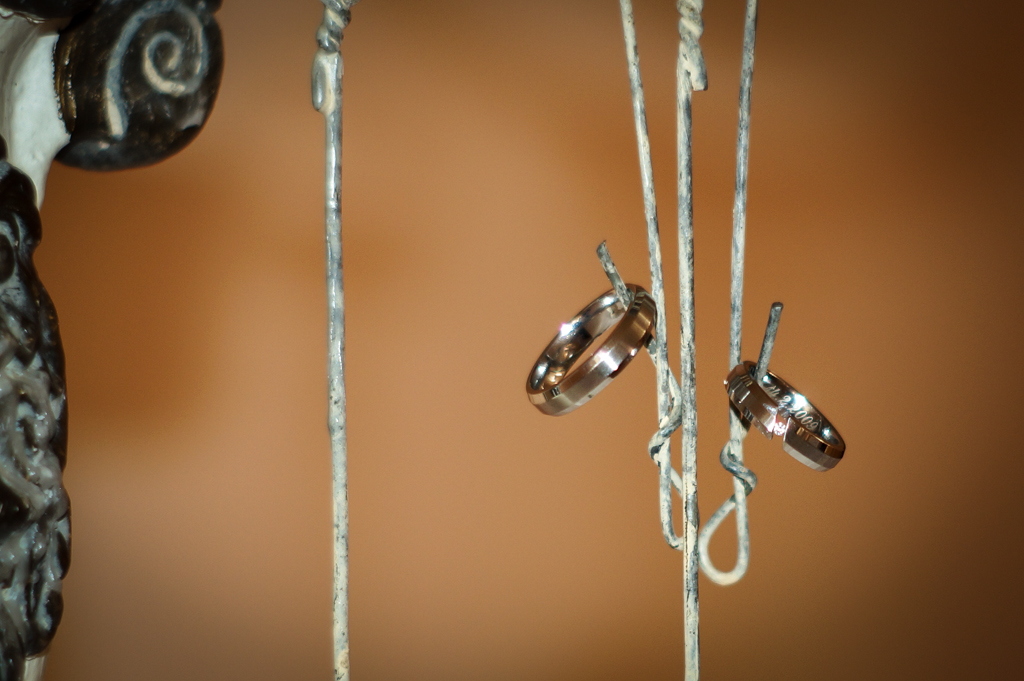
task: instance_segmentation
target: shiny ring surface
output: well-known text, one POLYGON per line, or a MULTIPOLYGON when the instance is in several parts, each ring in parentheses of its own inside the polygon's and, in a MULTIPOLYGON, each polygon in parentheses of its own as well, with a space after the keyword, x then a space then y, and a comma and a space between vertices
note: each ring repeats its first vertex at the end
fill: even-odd
POLYGON ((606 292, 560 328, 558 335, 551 341, 530 372, 526 387, 530 402, 542 412, 554 416, 566 414, 583 405, 609 384, 648 343, 653 335, 657 315, 654 300, 644 288, 629 283, 628 288, 633 295, 628 309, 619 301, 613 291, 606 292), (610 329, 610 333, 597 349, 577 367, 573 367, 599 336, 610 329))
POLYGON ((748 361, 735 366, 725 381, 730 400, 743 419, 753 425, 770 439, 775 435, 783 437, 783 449, 794 458, 815 470, 826 471, 835 467, 843 457, 846 447, 844 440, 836 429, 810 401, 790 384, 769 371, 759 385, 755 378, 756 364, 748 361))

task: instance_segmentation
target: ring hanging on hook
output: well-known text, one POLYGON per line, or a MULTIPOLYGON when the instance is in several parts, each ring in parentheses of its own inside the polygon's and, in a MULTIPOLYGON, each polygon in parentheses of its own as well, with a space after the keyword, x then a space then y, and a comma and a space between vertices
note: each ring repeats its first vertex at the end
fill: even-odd
MULTIPOLYGON (((744 576, 749 564, 749 526, 746 499, 757 485, 757 476, 742 464, 742 442, 747 433, 749 422, 742 418, 738 413, 731 410, 730 421, 730 438, 720 453, 720 463, 733 477, 734 494, 718 508, 701 529, 698 536, 698 550, 701 569, 709 579, 717 584, 725 586, 736 583, 744 576), (709 544, 712 537, 724 520, 731 512, 735 512, 737 528, 737 559, 734 568, 727 572, 717 569, 711 561, 709 553, 709 544)), ((771 307, 759 358, 754 372, 755 376, 763 376, 767 371, 783 309, 782 303, 775 302, 771 307)), ((752 380, 752 392, 760 389, 752 380)))
MULTIPOLYGON (((683 497, 685 488, 682 476, 672 467, 669 446, 671 435, 682 426, 683 418, 682 391, 678 382, 670 372, 666 372, 666 387, 664 399, 666 411, 659 419, 659 430, 649 439, 648 450, 651 457, 659 468, 659 512, 663 536, 669 546, 673 549, 683 551, 685 547, 683 538, 676 533, 673 524, 673 509, 672 487, 683 497)), ((602 242, 597 250, 598 257, 621 302, 629 302, 629 292, 611 258, 606 243, 602 242)), ((662 353, 657 341, 658 335, 656 332, 647 345, 648 352, 657 370, 662 353)))
POLYGON ((531 403, 543 413, 554 416, 566 414, 585 404, 608 385, 652 338, 657 316, 655 304, 649 293, 641 287, 627 283, 626 288, 630 298, 628 306, 622 303, 614 290, 606 292, 560 328, 558 335, 551 341, 530 372, 526 388, 531 403), (612 333, 580 366, 573 367, 599 336, 610 329, 612 333))
POLYGON ((730 399, 745 421, 753 424, 769 439, 776 435, 783 438, 783 449, 795 459, 817 471, 832 470, 842 459, 846 448, 844 440, 836 429, 810 401, 790 384, 771 372, 766 372, 760 381, 756 381, 757 367, 753 362, 744 362, 733 369, 725 383, 730 399))

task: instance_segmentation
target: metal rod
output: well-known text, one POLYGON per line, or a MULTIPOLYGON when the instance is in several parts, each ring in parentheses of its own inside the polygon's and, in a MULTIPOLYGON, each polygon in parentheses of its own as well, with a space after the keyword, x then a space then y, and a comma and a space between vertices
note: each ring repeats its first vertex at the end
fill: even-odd
MULTIPOLYGON (((680 392, 679 384, 670 372, 670 399, 673 409, 668 418, 669 425, 662 428, 650 439, 649 448, 652 459, 657 460, 658 454, 668 439, 681 423, 681 412, 679 396, 680 392)), ((615 289, 623 280, 610 256, 606 242, 602 242, 598 249, 598 255, 606 274, 615 289)), ((683 485, 682 478, 676 470, 669 467, 669 473, 668 478, 671 484, 682 497, 683 491, 683 485)), ((630 305, 629 293, 627 288, 624 299, 622 292, 617 292, 617 296, 624 305, 630 305)), ((672 540, 668 542, 675 548, 681 551, 681 545, 674 545, 672 540)), ((678 538, 674 539, 678 544, 678 538)))
POLYGON ((340 49, 344 29, 350 21, 350 9, 358 0, 321 0, 325 6, 323 22, 317 33, 318 50, 313 65, 313 105, 325 116, 326 142, 325 211, 328 319, 328 423, 332 452, 334 531, 334 568, 333 627, 335 681, 348 681, 350 674, 348 623, 348 515, 345 384, 344 379, 344 359, 345 345, 341 223, 341 199, 342 87, 343 65, 340 49))
POLYGON ((651 353, 655 365, 657 377, 657 396, 659 419, 663 420, 670 413, 670 372, 667 350, 667 330, 664 323, 665 299, 660 240, 650 147, 646 116, 645 104, 631 0, 620 0, 620 4, 638 147, 644 206, 647 229, 647 241, 650 259, 651 289, 659 314, 659 323, 655 331, 655 345, 651 353))
POLYGON ((764 337, 758 361, 756 367, 755 380, 759 382, 766 376, 778 329, 783 308, 783 304, 780 301, 772 304, 770 309, 769 318, 764 337))
MULTIPOLYGON (((734 475, 734 495, 712 517, 702 531, 701 565, 709 579, 721 585, 733 584, 743 577, 749 564, 749 528, 746 496, 754 487, 738 473, 743 463, 742 443, 747 431, 737 414, 730 410, 730 440, 722 452, 723 465, 734 475), (706 547, 717 526, 729 511, 725 509, 729 504, 735 509, 738 535, 737 561, 733 570, 723 573, 712 566, 706 547)), ((742 317, 747 193, 751 98, 757 14, 757 0, 747 0, 739 104, 736 179, 733 220, 730 344, 729 369, 741 362, 742 317)))
POLYGON ((658 376, 659 431, 651 438, 649 449, 659 468, 659 502, 663 533, 670 546, 684 552, 684 633, 686 680, 699 680, 699 625, 697 529, 699 525, 696 476, 696 412, 693 285, 692 170, 690 147, 690 96, 692 90, 706 88, 706 75, 698 41, 703 28, 700 16, 702 0, 678 0, 677 5, 680 12, 679 83, 679 221, 682 381, 675 386, 667 362, 667 332, 663 278, 650 148, 631 0, 620 1, 641 168, 653 294, 660 317, 651 353, 658 376), (672 468, 669 444, 671 433, 683 425, 683 471, 681 476, 672 468), (682 539, 675 534, 672 521, 672 486, 677 488, 684 501, 684 535, 682 539))
POLYGON ((747 0, 742 61, 737 144, 737 155, 733 218, 732 271, 731 284, 730 369, 741 362, 742 321, 746 220, 751 98, 757 18, 757 0, 747 0))
MULTIPOLYGON (((716 569, 710 560, 709 544, 712 537, 726 517, 737 508, 737 499, 749 496, 758 483, 756 475, 735 458, 732 453, 733 440, 730 440, 722 449, 720 455, 721 465, 734 476, 734 494, 719 507, 700 531, 698 545, 701 568, 710 579, 721 585, 730 585, 739 580, 743 575, 749 562, 749 532, 747 526, 738 524, 738 556, 737 567, 729 573, 724 573, 716 569), (741 550, 743 546, 747 547, 746 551, 741 550), (744 571, 738 570, 741 564, 744 571)), ((783 304, 776 302, 771 307, 755 375, 760 382, 767 372, 779 325, 783 304)))
POLYGON ((676 5, 680 15, 678 30, 680 37, 677 64, 677 175, 678 200, 677 207, 679 260, 681 361, 680 378, 682 413, 682 471, 684 510, 683 588, 684 600, 685 678, 689 681, 698 681, 700 668, 698 575, 699 571, 698 533, 699 521, 696 469, 697 445, 697 413, 696 396, 692 166, 692 91, 707 88, 706 70, 698 42, 703 30, 701 15, 703 0, 679 0, 676 5))
MULTIPOLYGON (((730 440, 721 453, 722 464, 733 476, 734 494, 712 516, 701 531, 700 542, 700 564, 707 577, 717 584, 728 585, 735 583, 743 577, 749 565, 749 527, 746 497, 756 483, 756 477, 743 466, 743 441, 747 431, 738 415, 730 409, 730 440), (723 519, 731 510, 735 510, 738 536, 736 565, 730 572, 723 572, 715 568, 710 559, 707 548, 711 537, 723 519)), ((742 318, 748 166, 749 150, 751 97, 757 17, 757 0, 747 0, 740 88, 736 175, 733 220, 730 339, 729 370, 741 362, 742 318)))
POLYGON ((602 241, 597 250, 598 257, 612 285, 618 299, 627 310, 632 303, 632 295, 617 270, 611 257, 607 247, 606 241, 602 241))
POLYGON ((679 427, 681 416, 677 390, 673 393, 674 382, 668 362, 666 312, 663 272, 650 146, 646 117, 645 104, 631 0, 620 0, 620 5, 640 164, 651 278, 651 290, 658 312, 654 341, 648 348, 656 369, 659 430, 649 442, 649 450, 659 468, 659 510, 664 538, 673 549, 682 550, 683 542, 673 528, 671 491, 676 475, 671 466, 670 435, 679 427))

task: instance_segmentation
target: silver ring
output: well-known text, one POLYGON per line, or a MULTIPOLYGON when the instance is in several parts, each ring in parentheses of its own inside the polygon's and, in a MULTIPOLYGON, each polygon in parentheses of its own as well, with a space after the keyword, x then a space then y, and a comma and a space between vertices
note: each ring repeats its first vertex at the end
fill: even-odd
POLYGON ((846 447, 844 440, 836 429, 810 401, 790 384, 769 371, 759 385, 755 378, 756 364, 748 361, 735 366, 725 382, 731 403, 745 422, 753 425, 770 439, 776 435, 783 437, 783 449, 797 460, 818 471, 826 471, 835 467, 843 457, 846 447))
POLYGON ((545 414, 556 416, 568 413, 586 403, 609 384, 648 343, 653 335, 657 314, 654 300, 646 290, 639 286, 628 284, 628 288, 634 296, 627 310, 611 290, 595 300, 571 320, 562 325, 558 334, 547 347, 530 372, 526 387, 530 402, 545 414), (577 367, 572 368, 598 337, 610 329, 609 335, 591 355, 577 367))

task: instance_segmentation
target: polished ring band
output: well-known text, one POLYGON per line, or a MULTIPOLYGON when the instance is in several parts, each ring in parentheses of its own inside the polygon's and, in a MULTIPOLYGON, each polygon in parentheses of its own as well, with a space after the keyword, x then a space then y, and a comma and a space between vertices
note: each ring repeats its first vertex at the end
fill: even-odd
POLYGON ((752 362, 743 362, 735 367, 725 381, 730 400, 743 419, 752 424, 770 439, 775 435, 783 436, 783 449, 797 460, 818 471, 826 471, 835 467, 843 457, 846 447, 843 439, 835 428, 813 404, 791 385, 769 371, 759 385, 755 379, 756 365, 752 362))
POLYGON ((628 310, 618 299, 614 291, 609 291, 595 300, 571 320, 562 325, 558 334, 547 347, 534 366, 527 381, 527 392, 531 403, 545 414, 556 416, 568 413, 586 403, 611 382, 650 340, 653 334, 657 315, 654 300, 642 287, 630 284, 628 288, 633 295, 628 310), (579 367, 573 367, 595 340, 610 329, 610 333, 600 346, 579 367))

